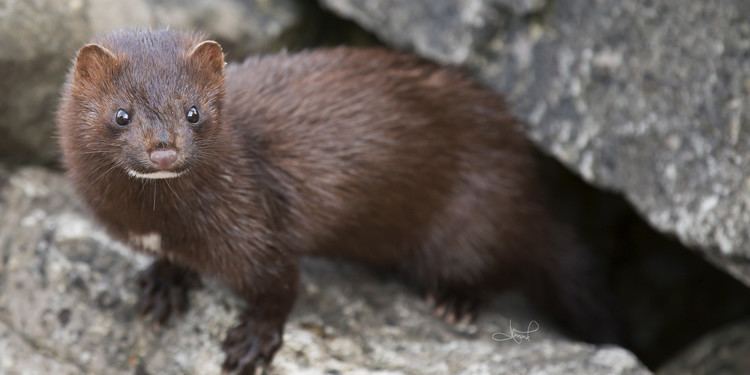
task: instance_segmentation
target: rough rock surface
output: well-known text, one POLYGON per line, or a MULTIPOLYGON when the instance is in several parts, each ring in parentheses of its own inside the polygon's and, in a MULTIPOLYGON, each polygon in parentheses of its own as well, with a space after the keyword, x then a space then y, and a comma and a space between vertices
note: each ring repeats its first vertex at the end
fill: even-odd
POLYGON ((750 319, 746 321, 731 325, 700 339, 698 342, 670 361, 671 363, 660 370, 659 375, 681 375, 686 374, 703 375, 727 375, 750 374, 750 319))
POLYGON ((514 111, 529 123, 529 133, 541 146, 591 182, 623 193, 651 223, 664 232, 676 234, 684 243, 697 248, 746 283, 750 285, 750 167, 748 125, 750 117, 750 5, 746 0, 700 1, 538 0, 417 0, 406 2, 394 0, 321 0, 329 8, 356 21, 391 44, 412 49, 433 60, 466 66, 488 85, 507 94, 514 111))
POLYGON ((0 139, 0 157, 17 161, 50 163, 56 160, 57 149, 53 135, 53 116, 60 87, 74 52, 94 35, 125 27, 167 27, 191 30, 203 30, 224 44, 231 58, 238 58, 252 51, 276 49, 291 42, 290 35, 304 35, 291 32, 303 26, 304 3, 293 0, 191 0, 187 1, 169 0, 137 0, 133 1, 97 0, 1 0, 0 5, 0 71, 3 75, 0 85, 0 128, 5 136, 0 139))
MULTIPOLYGON (((112 241, 87 217, 61 176, 35 169, 24 169, 10 175, 0 172, 0 217, 0 374, 52 373, 57 374, 99 373, 105 374, 217 374, 220 361, 219 342, 237 312, 238 301, 213 282, 193 296, 191 310, 181 319, 157 330, 135 316, 133 310, 136 272, 147 264, 147 259, 133 254, 123 245, 112 241)), ((472 329, 455 330, 434 319, 421 301, 399 283, 352 266, 309 260, 304 265, 301 294, 285 335, 285 345, 275 361, 274 374, 419 374, 426 373, 481 374, 511 373, 518 374, 644 374, 648 373, 628 351, 614 347, 595 347, 566 340, 555 333, 542 316, 525 306, 522 299, 512 295, 500 296, 472 329), (541 329, 518 343, 493 341, 493 333, 508 332, 510 318, 515 329, 525 330, 530 319, 537 320, 541 329)))

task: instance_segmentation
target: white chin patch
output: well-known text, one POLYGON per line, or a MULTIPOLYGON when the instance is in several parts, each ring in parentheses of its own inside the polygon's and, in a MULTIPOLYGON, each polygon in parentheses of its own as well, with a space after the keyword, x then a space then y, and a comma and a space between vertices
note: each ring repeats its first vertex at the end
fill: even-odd
POLYGON ((143 173, 130 169, 127 170, 129 176, 137 178, 148 179, 166 179, 175 178, 180 176, 185 173, 185 171, 179 172, 160 171, 151 173, 143 173))

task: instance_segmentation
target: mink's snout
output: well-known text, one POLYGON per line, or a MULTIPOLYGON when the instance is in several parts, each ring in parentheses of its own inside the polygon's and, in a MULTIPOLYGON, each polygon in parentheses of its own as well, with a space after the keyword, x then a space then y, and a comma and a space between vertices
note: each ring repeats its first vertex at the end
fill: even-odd
POLYGON ((165 149, 161 148, 150 152, 149 154, 149 158, 152 164, 156 169, 163 170, 168 170, 172 168, 175 164, 178 158, 178 155, 176 150, 172 148, 165 149))

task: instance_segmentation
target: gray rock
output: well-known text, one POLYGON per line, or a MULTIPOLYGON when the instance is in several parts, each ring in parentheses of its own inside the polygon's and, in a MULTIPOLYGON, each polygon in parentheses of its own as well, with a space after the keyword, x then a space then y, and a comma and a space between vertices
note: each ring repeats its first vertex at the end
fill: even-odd
POLYGON ((704 252, 707 256, 749 285, 750 279, 750 171, 750 139, 747 135, 750 111, 750 3, 744 0, 706 1, 676 1, 562 0, 538 2, 488 0, 424 0, 405 2, 393 0, 321 0, 324 5, 352 19, 395 46, 406 47, 434 60, 466 66, 488 85, 507 95, 515 113, 529 123, 528 132, 536 142, 593 184, 622 192, 655 228, 677 235, 681 241, 704 252), (532 3, 525 7, 516 3, 532 3))
POLYGON ((746 321, 731 325, 700 339, 698 342, 673 359, 658 372, 662 375, 681 375, 685 374, 700 375, 727 375, 746 374, 750 373, 750 325, 750 321, 746 321))
MULTIPOLYGON (((218 347, 225 329, 231 325, 239 304, 228 292, 212 282, 193 296, 191 310, 182 319, 157 329, 133 315, 135 273, 149 261, 130 252, 125 246, 110 239, 86 214, 61 176, 37 169, 24 169, 10 175, 0 187, 0 360, 0 374, 61 373, 133 374, 136 369, 155 374, 216 374, 222 357, 218 347)), ((315 260, 304 261, 301 294, 285 333, 285 344, 276 359, 272 374, 419 374, 426 373, 481 374, 511 373, 516 374, 648 374, 631 353, 617 347, 598 347, 572 342, 558 335, 543 316, 526 307, 522 299, 512 295, 501 296, 488 307, 476 325, 460 330, 448 327, 432 317, 425 305, 400 283, 372 276, 367 270, 315 260), (525 329, 532 318, 540 324, 540 330, 519 343, 493 340, 493 333, 509 332, 510 318, 515 329, 525 329)))
POLYGON ((508 7, 515 15, 522 16, 533 14, 542 10, 548 4, 548 0, 494 0, 495 3, 501 6, 508 7))
POLYGON ((304 26, 304 6, 293 0, 217 0, 192 0, 188 1, 168 0, 138 0, 125 2, 112 0, 37 0, 33 1, 1 0, 0 5, 0 72, 4 78, 0 82, 0 129, 4 135, 0 140, 0 158, 23 162, 52 162, 56 160, 57 146, 53 136, 53 117, 59 91, 69 64, 76 51, 94 35, 125 27, 168 27, 191 30, 201 30, 223 43, 233 60, 252 52, 272 50, 295 43, 294 37, 304 37, 304 33, 294 33, 304 26))
POLYGON ((338 14, 350 17, 391 44, 401 47, 412 47, 424 55, 444 62, 459 63, 467 59, 475 42, 474 28, 484 21, 481 13, 483 9, 480 1, 473 0, 440 1, 424 0, 402 1, 396 0, 356 1, 346 0, 323 0, 322 3, 338 14))

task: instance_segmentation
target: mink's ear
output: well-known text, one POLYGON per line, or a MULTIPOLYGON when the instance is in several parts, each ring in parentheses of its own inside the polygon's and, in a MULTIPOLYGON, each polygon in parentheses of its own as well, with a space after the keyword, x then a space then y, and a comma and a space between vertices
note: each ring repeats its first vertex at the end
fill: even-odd
POLYGON ((87 44, 78 51, 75 61, 75 74, 76 80, 89 81, 96 81, 104 79, 113 73, 118 64, 117 57, 109 50, 97 44, 87 44))
POLYGON ((223 77, 224 66, 225 64, 223 50, 219 43, 211 40, 207 40, 200 43, 191 49, 188 55, 189 59, 198 65, 199 69, 203 71, 218 75, 223 77))

